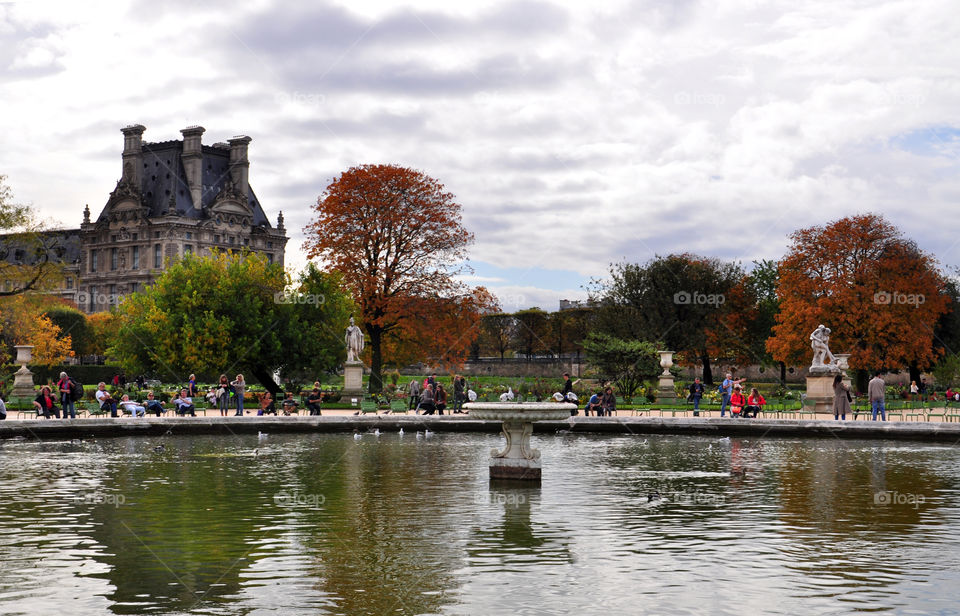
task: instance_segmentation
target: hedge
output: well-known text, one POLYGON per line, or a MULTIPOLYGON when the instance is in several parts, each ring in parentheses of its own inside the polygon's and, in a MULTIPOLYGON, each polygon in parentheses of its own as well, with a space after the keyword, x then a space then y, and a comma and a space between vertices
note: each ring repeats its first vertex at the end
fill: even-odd
MULTIPOLYGON (((35 384, 55 383, 59 378, 60 372, 66 372, 72 377, 78 380, 86 386, 95 385, 101 381, 110 383, 114 375, 118 373, 118 367, 101 365, 64 365, 42 366, 27 366, 33 374, 33 380, 35 384)), ((12 374, 19 370, 19 365, 7 365, 2 368, 4 374, 12 374)))

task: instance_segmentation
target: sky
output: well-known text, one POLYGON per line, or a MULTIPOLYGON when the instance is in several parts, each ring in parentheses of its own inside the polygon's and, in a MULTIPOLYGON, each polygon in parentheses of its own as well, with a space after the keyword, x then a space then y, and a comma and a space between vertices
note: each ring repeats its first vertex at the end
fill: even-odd
POLYGON ((415 168, 441 181, 462 205, 465 226, 476 236, 469 253, 474 272, 464 280, 492 289, 507 312, 534 306, 556 311, 559 298, 583 299, 590 280, 604 277, 615 261, 645 262, 659 255, 688 252, 742 262, 780 258, 788 248, 790 232, 858 213, 881 213, 950 271, 960 264, 960 164, 960 25, 952 1, 684 1, 498 2, 182 1, 39 1, 0 2, 0 169, 17 198, 67 228, 79 227, 85 203, 98 214, 121 173, 122 126, 143 123, 146 142, 179 139, 181 128, 201 124, 206 145, 240 134, 250 135, 250 182, 272 222, 282 210, 290 237, 286 264, 296 269, 305 265, 302 228, 314 218, 311 207, 332 179, 355 164, 388 163, 415 168))

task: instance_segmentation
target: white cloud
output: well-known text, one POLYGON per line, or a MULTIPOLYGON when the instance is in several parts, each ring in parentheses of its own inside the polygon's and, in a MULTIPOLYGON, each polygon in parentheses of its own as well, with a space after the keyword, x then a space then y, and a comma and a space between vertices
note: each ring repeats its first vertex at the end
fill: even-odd
MULTIPOLYGON (((17 196, 70 225, 78 225, 83 203, 100 208, 119 173, 121 125, 145 123, 147 140, 173 139, 188 124, 202 124, 210 143, 241 132, 252 136, 250 178, 272 221, 282 208, 292 237, 288 263, 303 264, 300 228, 312 218, 309 207, 333 176, 353 164, 390 161, 421 169, 445 183, 464 206, 465 223, 477 235, 471 258, 505 268, 546 268, 602 277, 611 261, 685 251, 745 260, 782 255, 790 231, 858 212, 879 210, 947 265, 960 264, 952 233, 941 214, 956 209, 957 133, 944 137, 931 129, 960 126, 960 80, 955 67, 960 29, 950 2, 727 2, 475 3, 415 2, 405 7, 385 2, 327 4, 261 1, 224 11, 222 6, 175 2, 158 5, 130 0, 126 4, 20 3, 0 8, 0 84, 4 92, 0 173, 7 173, 17 196), (929 148, 919 153, 897 141, 906 134, 923 141, 929 133, 929 148)), ((476 280, 554 308, 560 292, 537 290, 536 280, 476 280)))

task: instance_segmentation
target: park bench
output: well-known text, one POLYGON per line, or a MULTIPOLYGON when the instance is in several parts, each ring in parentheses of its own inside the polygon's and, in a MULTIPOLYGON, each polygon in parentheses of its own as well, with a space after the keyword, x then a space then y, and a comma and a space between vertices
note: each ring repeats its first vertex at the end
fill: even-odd
POLYGON ((407 403, 403 400, 393 400, 390 404, 390 410, 392 414, 396 414, 400 413, 407 414, 408 412, 408 407, 407 403))
POLYGON ((33 398, 23 397, 12 397, 7 401, 6 405, 9 413, 15 411, 18 418, 35 418, 40 416, 37 410, 33 405, 33 398))
POLYGON ((364 414, 371 413, 377 414, 378 410, 378 407, 376 402, 369 400, 363 400, 360 404, 360 414, 364 414))

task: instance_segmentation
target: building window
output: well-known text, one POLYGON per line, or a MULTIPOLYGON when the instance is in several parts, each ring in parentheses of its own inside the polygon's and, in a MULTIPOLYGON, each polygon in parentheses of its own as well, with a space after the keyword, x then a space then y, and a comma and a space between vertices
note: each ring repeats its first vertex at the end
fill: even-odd
POLYGON ((189 239, 188 240, 192 239, 193 233, 188 231, 188 232, 185 233, 185 239, 189 239))
POLYGON ((189 244, 185 244, 187 245, 184 245, 184 254, 192 254, 193 250, 193 246, 189 244))
POLYGON ((269 264, 273 264, 273 254, 271 253, 267 253, 266 255, 269 264))
POLYGON ((66 288, 68 289, 72 289, 73 287, 73 278, 71 277, 67 277, 65 283, 66 281, 66 288))
POLYGON ((132 236, 132 240, 134 241, 138 240, 138 233, 133 233, 132 236))
POLYGON ((130 285, 130 290, 131 294, 133 293, 137 293, 139 289, 139 283, 137 282, 131 282, 130 285))
POLYGON ((140 267, 139 258, 140 260, 139 250, 139 246, 134 246, 132 249, 132 269, 139 269, 140 267))
POLYGON ((118 270, 118 248, 111 248, 111 270, 118 270))
POLYGON ((89 288, 89 312, 96 312, 96 307, 97 294, 98 290, 96 285, 91 285, 89 288))
POLYGON ((220 243, 221 239, 221 236, 219 235, 214 235, 214 242, 216 243, 220 243))
POLYGON ((90 250, 90 272, 97 272, 98 268, 98 250, 90 250))
POLYGON ((272 241, 268 241, 267 243, 267 247, 271 249, 273 248, 273 243, 272 241))
POLYGON ((160 233, 159 231, 155 231, 154 234, 154 239, 159 239, 160 237, 160 233))
POLYGON ((116 284, 110 284, 108 288, 109 291, 108 302, 109 305, 114 305, 118 303, 116 293, 116 284))
POLYGON ((156 244, 154 247, 154 268, 162 268, 162 253, 160 244, 156 244))
POLYGON ((110 241, 112 242, 116 242, 117 240, 117 234, 116 236, 115 234, 110 236, 110 241))
POLYGON ((235 238, 234 236, 230 236, 229 239, 229 244, 231 244, 231 245, 235 243, 235 238))

